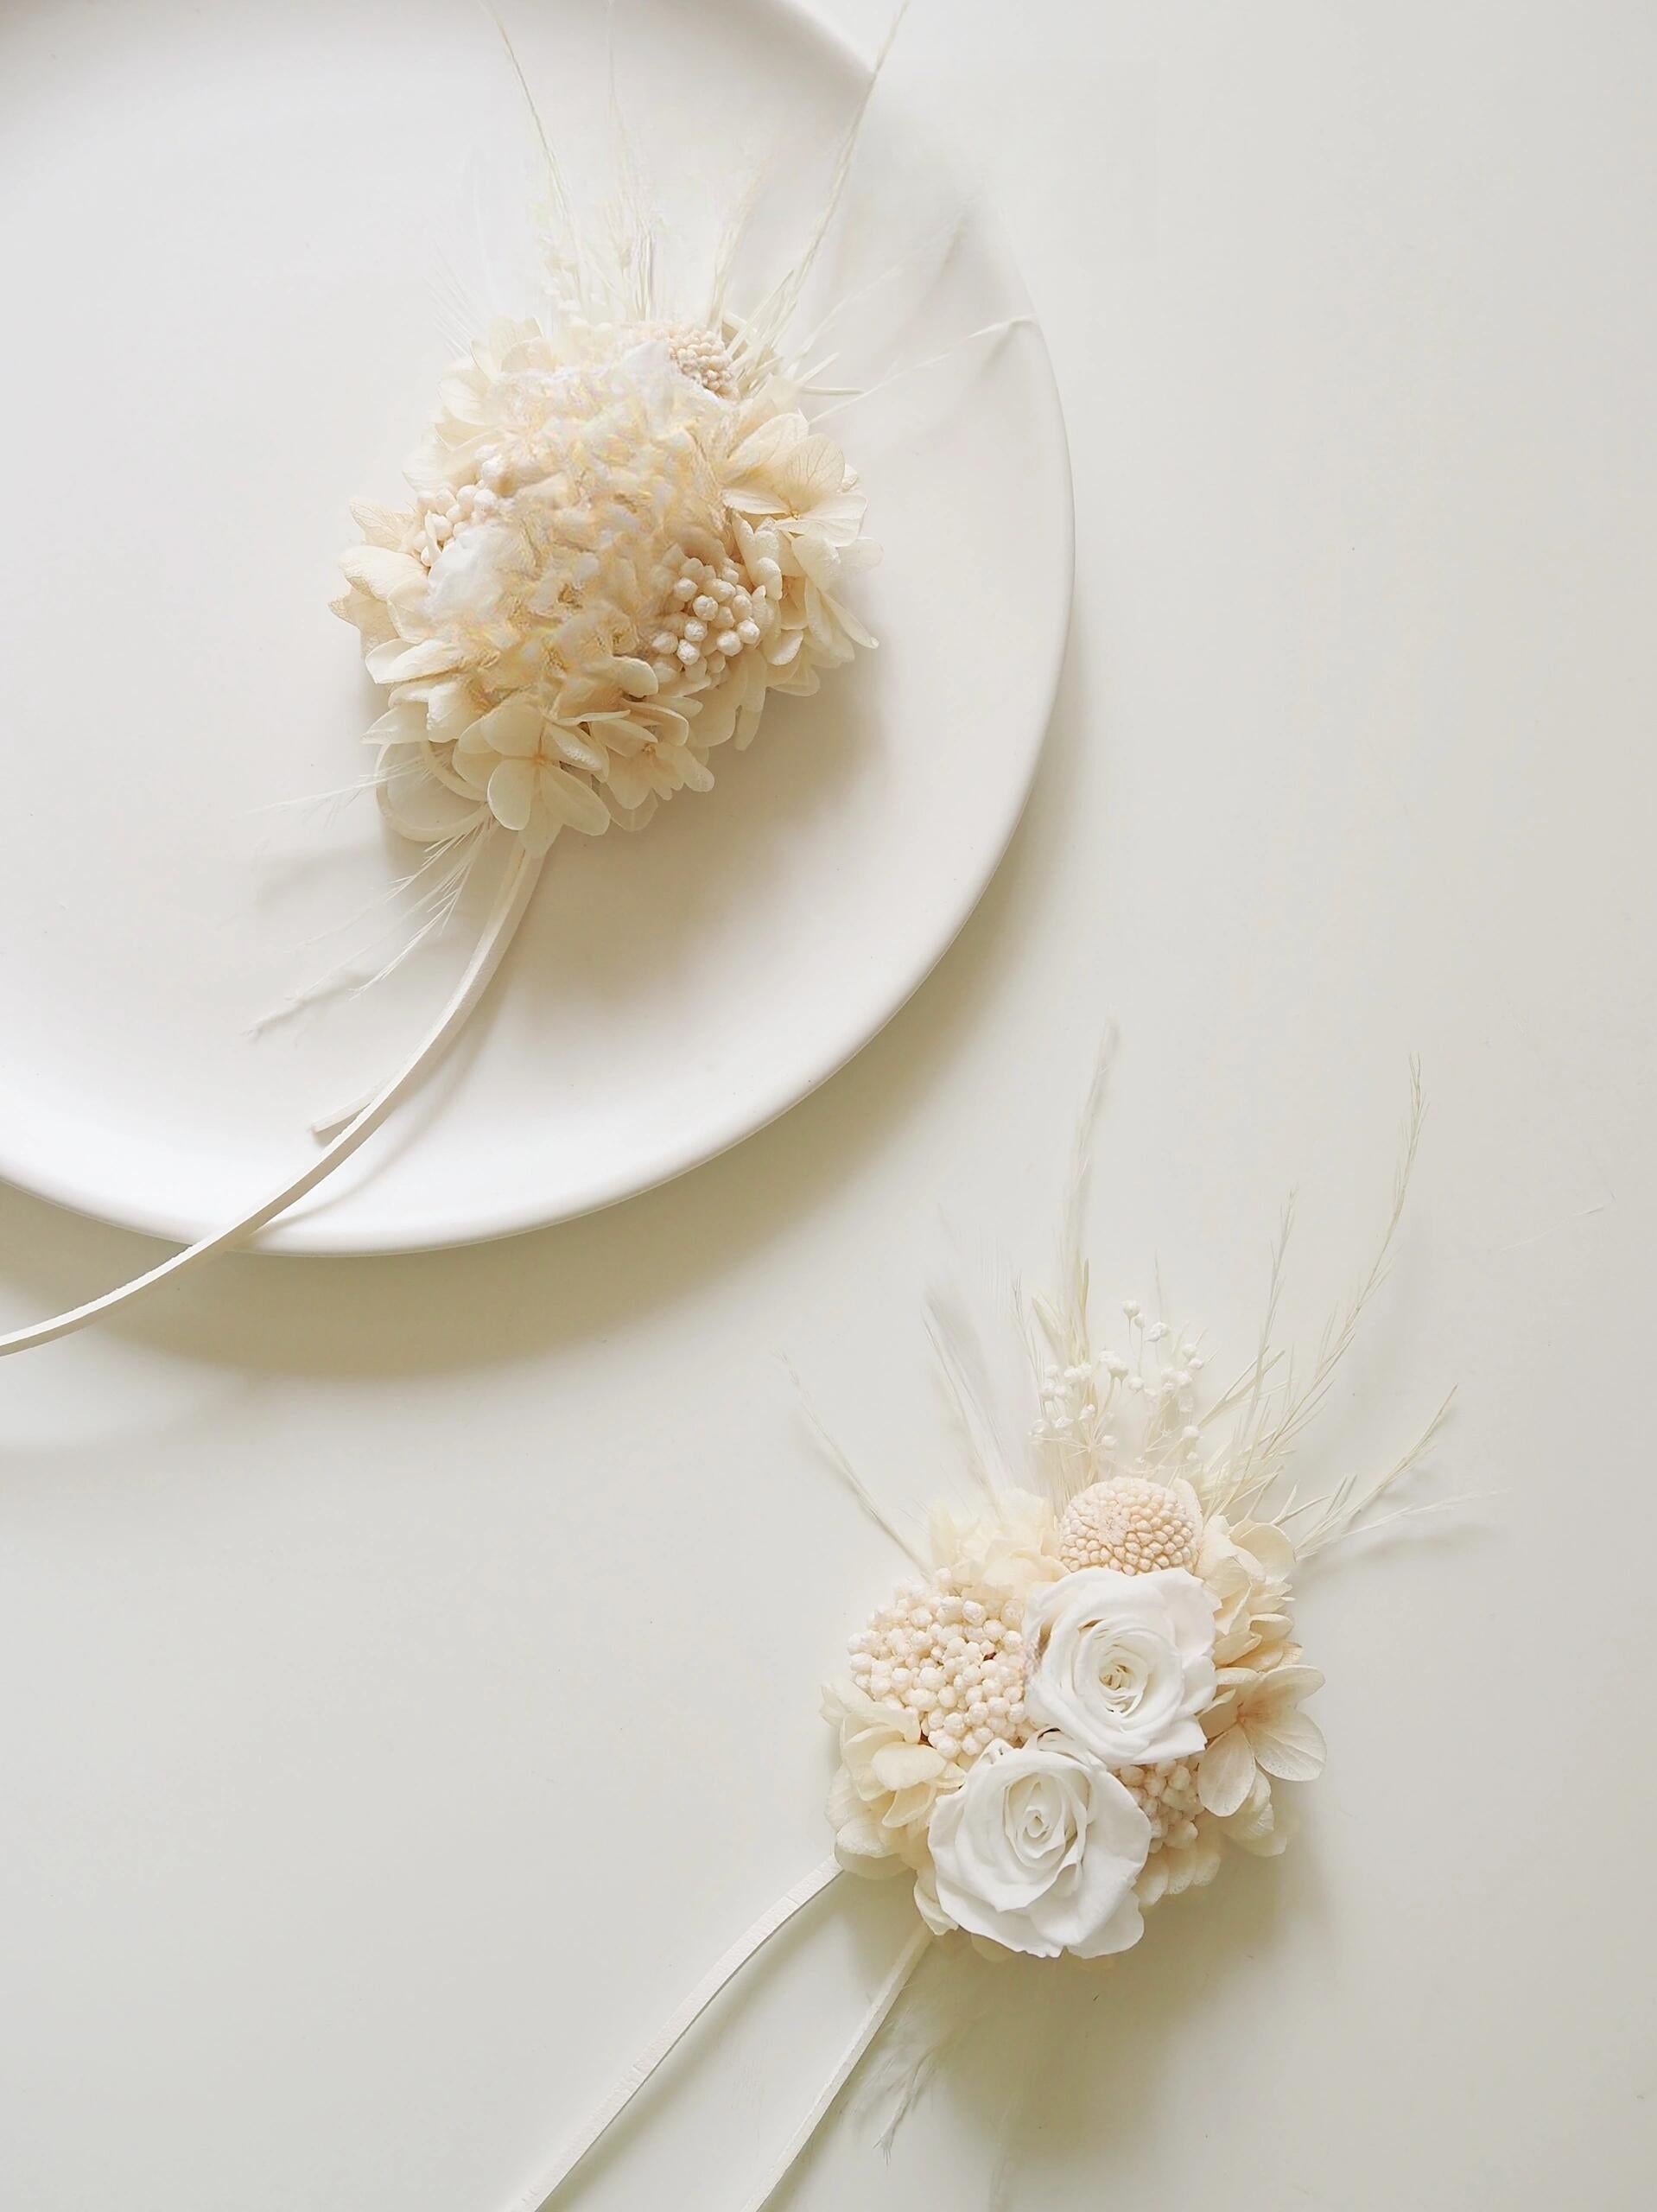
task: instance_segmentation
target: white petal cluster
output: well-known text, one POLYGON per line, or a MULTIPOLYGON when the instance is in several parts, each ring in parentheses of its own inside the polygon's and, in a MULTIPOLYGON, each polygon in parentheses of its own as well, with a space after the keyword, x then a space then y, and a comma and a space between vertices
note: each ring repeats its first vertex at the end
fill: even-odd
POLYGON ((771 692, 803 693, 872 639, 843 600, 846 581, 877 556, 861 534, 866 501, 838 447, 813 430, 772 364, 746 348, 740 370, 725 333, 681 325, 591 326, 572 320, 554 336, 536 322, 502 323, 443 381, 439 414, 407 472, 416 500, 409 509, 352 508, 365 541, 341 561, 349 588, 336 608, 361 631, 369 674, 388 691, 387 710, 371 731, 383 801, 397 826, 422 842, 452 843, 498 825, 538 855, 562 831, 640 826, 665 797, 711 786, 710 755, 727 741, 746 746, 771 692))
POLYGON ((1273 1525, 1244 1521, 1234 1525, 1216 1513, 1204 1528, 1198 1568, 1216 1610, 1216 1695, 1202 1717, 1207 1744, 1196 1770, 1204 1809, 1223 1822, 1229 1838, 1244 1849, 1267 1853, 1281 1850, 1286 1840, 1273 1802, 1272 1782, 1313 1780, 1322 1770, 1326 1752, 1321 1731, 1298 1706, 1324 1682, 1321 1673, 1301 1663, 1301 1649, 1293 1640, 1288 1582, 1295 1555, 1287 1538, 1273 1525))
POLYGON ((927 1827, 948 1763, 939 1750, 922 1742, 920 1720, 913 1710, 872 1697, 851 1682, 831 1685, 824 1693, 823 1715, 838 1730, 841 1759, 831 1796, 830 1815, 835 1827, 837 1856, 848 1872, 890 1873, 904 1864, 918 1868, 925 1863, 927 1827))

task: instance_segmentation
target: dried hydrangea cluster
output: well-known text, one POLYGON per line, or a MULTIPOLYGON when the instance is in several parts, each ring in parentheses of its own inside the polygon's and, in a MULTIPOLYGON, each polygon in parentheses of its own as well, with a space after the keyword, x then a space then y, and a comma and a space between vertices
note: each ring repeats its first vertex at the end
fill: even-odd
MULTIPOLYGON (((1008 1951, 1092 1958, 1123 1950, 1140 1939, 1144 1908, 1214 1878, 1228 1847, 1274 1856, 1286 1842, 1282 1786, 1312 1780, 1324 1766, 1324 1739, 1301 1704, 1323 1681, 1294 1639, 1290 1586, 1298 1567, 1359 1520, 1413 1459, 1438 1427, 1375 1482, 1342 1482, 1328 1497, 1299 1503, 1283 1482, 1289 1453, 1322 1398, 1379 1276, 1403 1200, 1402 1176, 1381 1257, 1298 1388, 1267 1341, 1238 1381, 1205 1404, 1198 1342, 1126 1303, 1124 1342, 1099 1353, 1091 1346, 1086 1266, 1076 1259, 1063 1301, 1037 1300, 1021 1317, 1036 1368, 1038 1419, 1009 1449, 965 1378, 985 1372, 981 1357, 945 1358, 984 1497, 974 1520, 935 1519, 930 1565, 851 1639, 849 1676, 826 1691, 824 1713, 839 1732, 840 1760, 829 1804, 841 1865, 855 1872, 912 1873, 918 1910, 935 1934, 956 1929, 1008 1951)), ((1419 1098, 1405 1156, 1413 1158, 1419 1098)))
POLYGON ((878 556, 861 534, 866 501, 838 447, 812 429, 775 355, 727 315, 720 326, 590 321, 576 315, 499 324, 442 383, 441 410, 406 472, 416 497, 409 507, 352 506, 365 541, 342 559, 349 588, 335 606, 362 633, 368 673, 388 691, 388 709, 370 731, 382 799, 397 827, 418 842, 453 848, 499 826, 537 856, 567 828, 591 835, 644 823, 663 798, 712 786, 709 756, 727 741, 746 746, 771 692, 803 693, 872 639, 844 601, 845 581, 878 556))

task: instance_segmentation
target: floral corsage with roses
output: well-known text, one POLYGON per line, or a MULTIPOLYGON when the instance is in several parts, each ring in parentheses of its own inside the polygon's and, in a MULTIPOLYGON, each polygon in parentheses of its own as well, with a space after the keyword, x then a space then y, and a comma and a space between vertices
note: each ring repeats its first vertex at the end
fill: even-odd
POLYGON ((1436 1433, 1444 1408, 1411 1451, 1378 1478, 1349 1477, 1304 1500, 1288 1482, 1289 1462, 1384 1274, 1420 1130, 1418 1085, 1389 1223, 1368 1278, 1302 1373, 1270 1343, 1289 1220, 1274 1255, 1266 1325, 1256 1357, 1228 1387, 1209 1390, 1202 1340, 1127 1300, 1120 1342, 1095 1348, 1079 1232, 1085 1145, 1067 1241, 1065 1295, 1019 1305, 1037 1382, 1039 1413, 1011 1451, 1000 1446, 977 1346, 936 1330, 980 1493, 970 1513, 936 1512, 926 1551, 911 1546, 859 1482, 859 1496, 918 1569, 849 1641, 849 1669, 824 1694, 841 1754, 828 1805, 841 1866, 855 1873, 909 1873, 926 1925, 1019 1954, 1099 1959, 1135 1944, 1148 1906, 1214 1878, 1228 1848, 1273 1856, 1287 1842, 1286 1789, 1319 1775, 1324 1739, 1302 1704, 1324 1681, 1295 1639, 1291 1592, 1298 1569, 1370 1513, 1436 1433))

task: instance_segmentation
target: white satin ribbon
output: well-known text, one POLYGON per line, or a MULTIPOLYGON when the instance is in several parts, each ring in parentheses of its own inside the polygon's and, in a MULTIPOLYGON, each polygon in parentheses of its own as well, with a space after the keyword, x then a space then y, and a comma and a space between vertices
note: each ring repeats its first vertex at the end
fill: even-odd
POLYGON ((793 2169, 896 2004, 933 1939, 930 1930, 922 1923, 916 1930, 879 1990, 816 2100, 780 2154, 759 2192, 746 2201, 742 2212, 765 2212, 793 2169))
POLYGON ((0 1357, 49 1343, 105 1316, 154 1286, 182 1274, 204 1260, 247 1240, 319 1185, 379 1128, 424 1071, 454 1039, 486 991, 523 918, 543 863, 517 847, 507 865, 494 904, 467 969, 444 1008, 397 1073, 378 1089, 309 1166, 269 1198, 226 1227, 172 1255, 155 1268, 87 1303, 46 1320, 0 1337, 0 1357))
MULTIPOLYGON (((716 1998, 764 1947, 834 1881, 842 1870, 831 1858, 786 1891, 729 1947, 642 2052, 630 2063, 595 2108, 574 2129, 556 2158, 531 2186, 513 2196, 503 2212, 543 2212, 716 1998)), ((757 2194, 746 2201, 744 2212, 765 2212, 898 1998, 931 1938, 922 1925, 881 1986, 806 2118, 795 2132, 757 2194)))

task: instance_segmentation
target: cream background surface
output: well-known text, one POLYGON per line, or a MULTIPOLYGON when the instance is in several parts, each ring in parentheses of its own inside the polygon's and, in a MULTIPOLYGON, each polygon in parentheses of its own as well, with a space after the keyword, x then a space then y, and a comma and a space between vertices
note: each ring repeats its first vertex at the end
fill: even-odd
MULTIPOLYGON (((1006 219, 1051 346, 1070 423, 1080 526, 1075 632, 1046 760, 1012 855, 955 949, 900 1019, 826 1090, 727 1158, 619 1210, 502 1246, 394 1261, 233 1260, 114 1327, 0 1370, 0 2200, 37 2212, 494 2212, 727 1940, 824 1850, 816 1682, 896 1565, 814 1452, 782 1357, 886 1499, 919 1508, 953 1478, 919 1313, 928 1283, 992 1249, 1038 1274, 1050 1251, 1070 1123, 1105 1021, 1125 1039, 1098 1173, 1097 1274, 1108 1295, 1143 1294, 1159 1264, 1175 1304, 1245 1355, 1282 1194, 1298 1184, 1302 1220, 1287 1319, 1311 1334, 1362 1262, 1384 1203, 1412 1052, 1424 1061, 1432 1118, 1397 1268, 1316 1447, 1336 1469, 1388 1455, 1453 1381, 1462 1394, 1433 1480, 1476 1500, 1360 1548, 1305 1585, 1300 1613, 1333 1757, 1293 1851, 1157 1913, 1143 1946, 1107 1974, 1009 1970, 948 1984, 1006 2009, 965 2040, 881 2161, 868 2090, 838 2110, 789 2202, 830 2208, 1163 2206, 1628 2211, 1648 2202, 1652 2128, 1650 1638, 1654 580, 1653 17, 1640 6, 1151 7, 917 0, 893 70, 1006 219)), ((792 2123, 901 1936, 898 1898, 837 1892, 718 2022, 574 2203, 728 2208, 792 2123)), ((0 1193, 0 1314, 19 1321, 132 1268, 153 1247, 0 1193)), ((867 46, 883 17, 861 5, 833 12, 867 46)))

